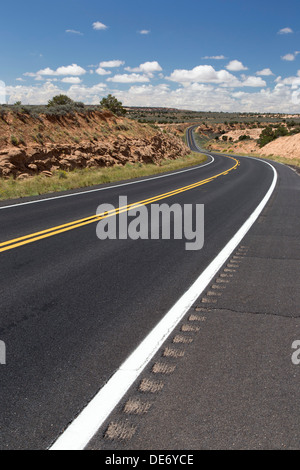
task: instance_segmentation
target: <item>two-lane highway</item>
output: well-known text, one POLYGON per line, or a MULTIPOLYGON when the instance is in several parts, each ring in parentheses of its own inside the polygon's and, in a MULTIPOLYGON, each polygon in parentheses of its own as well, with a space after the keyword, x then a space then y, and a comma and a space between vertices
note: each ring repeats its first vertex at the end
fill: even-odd
POLYGON ((70 195, 55 196, 31 203, 3 204, 0 208, 0 340, 5 342, 7 349, 7 364, 0 367, 1 386, 0 391, 0 448, 5 449, 47 449, 91 400, 121 365, 232 238, 257 207, 271 186, 274 176, 272 168, 264 163, 253 159, 240 159, 214 155, 204 165, 168 175, 95 188, 70 195), (96 222, 81 224, 83 219, 95 216, 97 208, 101 203, 109 203, 119 208, 119 196, 128 196, 128 205, 160 196, 160 203, 205 204, 205 241, 203 250, 192 252, 185 251, 185 240, 99 240, 96 235, 96 222), (70 224, 65 231, 60 226, 70 224))

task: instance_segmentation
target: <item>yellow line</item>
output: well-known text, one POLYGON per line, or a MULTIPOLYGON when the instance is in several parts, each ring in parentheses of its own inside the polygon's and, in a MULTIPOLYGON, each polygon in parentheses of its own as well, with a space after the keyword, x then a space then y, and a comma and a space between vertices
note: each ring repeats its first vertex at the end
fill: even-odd
POLYGON ((151 204, 154 202, 171 197, 186 191, 193 189, 210 182, 222 175, 226 175, 231 171, 237 168, 240 163, 236 158, 227 156, 235 161, 235 165, 230 168, 230 169, 206 179, 181 188, 146 199, 138 202, 127 205, 104 213, 98 214, 85 218, 58 226, 17 238, 0 243, 0 253, 37 241, 59 234, 97 222, 104 218, 115 216, 124 212, 128 212, 132 209, 151 204))
MULTIPOLYGON (((63 228, 72 226, 81 222, 89 221, 94 222, 101 219, 102 214, 98 214, 82 219, 58 226, 38 232, 4 242, 0 243, 0 247, 8 245, 18 241, 27 240, 25 239, 31 238, 35 236, 51 232, 63 228)), ((135 203, 133 203, 123 207, 109 211, 106 214, 107 216, 112 215, 116 215, 117 210, 126 208, 129 210, 138 205, 145 203, 151 203, 157 200, 157 198, 161 198, 162 196, 166 197, 170 197, 177 194, 177 193, 182 191, 183 188, 179 188, 179 189, 157 196, 135 203)), ((200 182, 198 182, 186 188, 191 189, 196 186, 198 186, 200 182)), ((210 178, 206 180, 203 180, 202 184, 211 180, 210 178)))

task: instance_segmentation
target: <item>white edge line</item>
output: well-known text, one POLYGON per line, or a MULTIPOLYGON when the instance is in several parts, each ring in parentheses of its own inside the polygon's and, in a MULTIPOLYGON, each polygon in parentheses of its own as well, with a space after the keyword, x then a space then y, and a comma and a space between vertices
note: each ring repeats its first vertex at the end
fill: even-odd
POLYGON ((263 162, 273 168, 274 176, 271 186, 263 199, 247 220, 233 237, 187 291, 178 301, 121 366, 86 407, 57 440, 49 450, 83 450, 100 428, 151 359, 184 316, 212 280, 257 219, 269 200, 276 186, 278 175, 276 169, 267 162, 263 162))
POLYGON ((200 169, 208 165, 212 164, 215 160, 213 156, 208 154, 203 153, 208 156, 211 157, 211 161, 205 164, 190 168, 171 173, 161 175, 139 180, 137 180, 111 186, 84 191, 58 196, 51 197, 43 199, 35 200, 22 203, 13 204, 1 207, 0 206, 0 210, 14 208, 22 206, 51 201, 59 199, 83 195, 91 193, 103 191, 113 189, 130 185, 142 183, 162 178, 170 177, 179 174, 200 169))

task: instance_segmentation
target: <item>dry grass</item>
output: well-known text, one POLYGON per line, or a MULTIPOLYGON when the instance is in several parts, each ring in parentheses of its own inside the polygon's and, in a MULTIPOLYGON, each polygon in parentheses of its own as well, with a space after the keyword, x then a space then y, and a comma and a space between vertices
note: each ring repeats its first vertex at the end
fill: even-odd
POLYGON ((89 187, 97 185, 148 176, 176 170, 202 163, 206 160, 207 156, 197 153, 192 153, 191 155, 173 160, 164 160, 160 166, 152 164, 127 164, 122 167, 117 166, 106 168, 93 168, 77 169, 69 172, 59 171, 55 172, 52 177, 47 177, 43 175, 34 176, 23 180, 7 179, 0 179, 0 200, 33 196, 56 192, 89 187))

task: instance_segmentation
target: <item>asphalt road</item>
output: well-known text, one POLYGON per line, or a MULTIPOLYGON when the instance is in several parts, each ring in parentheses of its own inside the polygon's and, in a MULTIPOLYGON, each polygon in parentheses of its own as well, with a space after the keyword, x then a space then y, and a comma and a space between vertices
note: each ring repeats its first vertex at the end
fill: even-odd
POLYGON ((87 449, 123 450, 170 450, 174 452, 206 449, 255 450, 300 450, 300 422, 299 397, 300 364, 292 361, 292 356, 300 358, 292 344, 300 339, 300 292, 299 288, 300 270, 300 180, 298 175, 288 168, 275 163, 279 176, 278 185, 270 201, 260 216, 230 258, 180 323, 152 360, 89 445, 87 449), (186 344, 175 341, 178 336, 186 338, 186 344), (165 355, 166 350, 176 351, 176 355, 165 355))
MULTIPOLYGON (((191 171, 181 172, 167 177, 145 179, 139 183, 101 187, 101 191, 85 192, 73 196, 8 207, 2 203, 0 209, 0 306, 0 340, 5 342, 7 349, 7 364, 0 366, 1 385, 0 390, 0 449, 45 449, 49 447, 172 306, 228 242, 261 201, 271 184, 273 177, 272 169, 260 161, 244 158, 234 159, 213 154, 214 161, 191 171), (205 204, 205 245, 201 251, 185 251, 185 240, 112 240, 100 241, 96 236, 96 222, 20 246, 10 243, 12 249, 1 251, 1 243, 95 215, 99 203, 109 203, 118 207, 118 196, 127 196, 130 204, 220 175, 207 183, 177 194, 162 201, 168 203, 205 204)), ((278 165, 279 174, 290 171, 278 165)))

